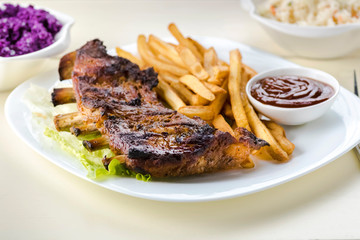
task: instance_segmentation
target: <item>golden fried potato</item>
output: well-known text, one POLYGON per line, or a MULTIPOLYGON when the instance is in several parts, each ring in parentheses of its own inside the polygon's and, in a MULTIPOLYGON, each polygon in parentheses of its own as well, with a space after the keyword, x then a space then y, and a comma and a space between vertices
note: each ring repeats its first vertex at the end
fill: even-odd
POLYGON ((201 83, 203 83, 205 87, 209 89, 212 93, 216 94, 221 93, 226 93, 227 91, 221 87, 217 85, 204 81, 201 83))
POLYGON ((234 118, 231 105, 229 103, 225 103, 223 108, 223 112, 225 116, 229 118, 234 119, 234 118))
POLYGON ((116 51, 118 56, 124 58, 125 58, 136 64, 142 69, 144 66, 145 65, 143 61, 132 54, 131 53, 124 50, 118 47, 116 47, 116 51))
POLYGON ((286 134, 284 128, 276 123, 272 121, 267 121, 263 120, 263 123, 267 126, 271 133, 280 145, 288 155, 291 155, 295 148, 295 145, 286 138, 286 134))
POLYGON ((171 62, 172 62, 178 66, 184 68, 186 68, 186 66, 180 57, 175 47, 166 42, 161 40, 153 35, 150 35, 149 38, 149 46, 155 51, 166 58, 171 62))
POLYGON ((214 118, 212 123, 214 127, 224 132, 228 132, 233 136, 235 137, 235 133, 234 131, 221 114, 219 114, 214 118))
POLYGON ((189 37, 187 37, 187 41, 188 40, 195 46, 202 56, 204 56, 204 54, 206 50, 206 48, 198 42, 195 40, 189 37))
POLYGON ((164 81, 159 80, 159 82, 156 88, 156 92, 174 109, 177 110, 182 107, 187 105, 182 101, 182 100, 170 86, 164 81))
POLYGON ((247 102, 245 103, 245 107, 246 115, 249 121, 252 130, 257 137, 262 139, 266 141, 271 145, 263 148, 266 148, 274 160, 281 161, 281 162, 290 160, 289 159, 289 155, 284 151, 268 129, 259 118, 257 114, 251 105, 247 102))
POLYGON ((162 61, 161 61, 154 56, 147 43, 144 35, 139 35, 137 43, 138 51, 143 60, 147 63, 152 66, 158 71, 166 71, 178 76, 182 76, 186 74, 188 74, 188 70, 177 66, 166 63, 162 61))
MULTIPOLYGON (((216 94, 215 100, 211 102, 210 106, 214 114, 214 116, 218 115, 223 107, 224 103, 225 103, 228 96, 228 93, 218 93, 220 94, 216 94)), ((228 79, 226 79, 223 83, 221 87, 226 90, 227 90, 228 83, 228 79)))
POLYGON ((215 100, 215 96, 199 79, 192 75, 185 75, 181 77, 180 78, 180 82, 184 84, 190 89, 202 97, 210 101, 211 101, 215 100))
POLYGON ((180 82, 178 83, 171 83, 171 85, 173 88, 182 99, 187 103, 194 106, 200 106, 205 105, 209 103, 209 101, 196 94, 195 94, 190 90, 183 84, 180 82))
POLYGON ((179 112, 191 118, 197 116, 206 121, 211 121, 213 118, 214 117, 210 107, 206 106, 183 106, 178 109, 178 113, 179 112))
POLYGON ((178 77, 168 72, 160 71, 159 73, 159 77, 160 77, 169 84, 174 83, 178 83, 180 82, 178 77))
POLYGON ((190 50, 190 49, 181 45, 180 45, 176 47, 176 48, 180 56, 180 57, 185 64, 188 70, 195 76, 199 79, 202 80, 206 80, 209 76, 208 74, 203 67, 201 63, 190 50))
POLYGON ((168 28, 172 35, 176 38, 180 45, 181 45, 189 49, 196 57, 201 62, 203 62, 203 55, 199 52, 197 48, 193 43, 193 42, 185 38, 174 23, 170 23, 172 24, 169 24, 168 28))
POLYGON ((243 105, 241 97, 240 84, 241 86, 241 72, 242 66, 241 59, 241 55, 238 49, 230 51, 230 70, 228 88, 234 118, 238 127, 243 127, 251 131, 247 118, 243 105))

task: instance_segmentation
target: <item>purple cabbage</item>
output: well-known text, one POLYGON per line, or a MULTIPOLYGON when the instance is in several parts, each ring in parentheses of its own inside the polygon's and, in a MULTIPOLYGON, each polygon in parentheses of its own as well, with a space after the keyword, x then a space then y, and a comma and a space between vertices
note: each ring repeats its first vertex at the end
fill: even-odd
POLYGON ((55 17, 45 10, 40 10, 36 9, 31 5, 25 8, 18 5, 4 4, 4 8, 0 8, 0 57, 8 57, 21 55, 37 51, 50 45, 54 42, 55 35, 62 29, 62 25, 55 17))

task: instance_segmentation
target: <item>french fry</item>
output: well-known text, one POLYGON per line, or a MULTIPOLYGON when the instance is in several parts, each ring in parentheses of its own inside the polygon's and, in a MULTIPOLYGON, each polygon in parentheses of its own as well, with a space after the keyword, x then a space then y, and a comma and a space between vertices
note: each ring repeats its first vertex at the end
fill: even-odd
POLYGON ((199 79, 192 75, 185 75, 181 77, 180 78, 180 82, 184 84, 190 89, 194 92, 198 94, 202 97, 210 101, 216 100, 215 99, 215 95, 207 88, 205 86, 199 79))
POLYGON ((240 85, 241 83, 241 70, 242 66, 241 61, 241 55, 238 49, 230 51, 230 68, 228 88, 234 118, 238 127, 243 127, 251 131, 247 118, 243 105, 241 97, 240 85))
POLYGON ((167 64, 173 65, 173 62, 164 56, 159 53, 156 53, 155 56, 161 61, 167 64))
POLYGON ((245 107, 246 115, 249 121, 251 128, 256 136, 266 141, 271 145, 267 147, 265 147, 274 160, 280 161, 281 162, 288 161, 289 159, 289 155, 284 151, 268 129, 259 118, 252 106, 246 100, 245 107))
POLYGON ((206 99, 197 94, 194 94, 191 101, 190 100, 191 105, 197 106, 206 105, 210 102, 206 99))
POLYGON ((210 83, 217 85, 221 85, 223 80, 223 78, 221 78, 219 73, 220 73, 219 67, 218 66, 214 66, 210 71, 211 71, 211 74, 207 81, 210 83))
POLYGON ((168 72, 159 72, 159 76, 165 81, 170 84, 173 83, 179 83, 179 78, 176 76, 168 72))
POLYGON ((154 67, 156 70, 161 71, 171 72, 173 74, 180 76, 184 75, 188 73, 188 70, 185 69, 177 66, 166 63, 163 62, 157 59, 152 53, 148 45, 147 44, 146 39, 144 35, 139 35, 138 38, 137 42, 138 52, 145 62, 154 67))
POLYGON ((214 115, 213 114, 210 107, 206 106, 183 106, 178 109, 178 113, 179 112, 191 118, 195 116, 197 116, 206 121, 210 121, 212 120, 214 115))
POLYGON ((223 108, 223 112, 225 116, 229 118, 234 119, 234 118, 231 105, 229 103, 225 103, 223 108))
POLYGON ((172 62, 181 67, 186 68, 186 66, 180 57, 176 49, 171 45, 161 40, 153 35, 150 35, 149 38, 149 46, 160 54, 165 57, 172 62))
POLYGON ((204 68, 208 73, 211 77, 212 70, 212 67, 216 66, 218 62, 218 58, 216 53, 213 47, 212 47, 208 49, 207 49, 204 54, 204 68))
POLYGON ((135 56, 129 52, 126 51, 118 47, 116 47, 116 51, 118 56, 124 58, 125 58, 136 64, 142 69, 144 65, 144 62, 140 59, 135 56))
MULTIPOLYGON (((218 115, 223 107, 224 104, 228 96, 228 93, 220 93, 216 95, 215 100, 211 102, 210 106, 214 114, 214 116, 218 115)), ((226 79, 222 85, 222 88, 226 90, 227 90, 228 83, 228 79, 227 81, 226 79)))
POLYGON ((235 133, 228 123, 225 120, 221 114, 219 114, 213 119, 213 123, 212 121, 214 127, 224 132, 228 132, 233 136, 235 137, 235 133))
POLYGON ((222 83, 223 79, 227 77, 229 73, 229 68, 225 66, 221 66, 217 65, 217 66, 212 67, 211 72, 212 72, 210 76, 207 81, 214 84, 219 85, 222 83))
POLYGON ((209 75, 205 70, 201 64, 201 63, 190 50, 190 49, 181 45, 180 45, 176 47, 180 57, 187 67, 188 70, 195 76, 201 80, 206 80, 209 76, 209 75))
POLYGON ((190 104, 191 105, 196 106, 205 105, 209 103, 209 101, 196 94, 192 93, 185 85, 180 82, 176 83, 171 83, 172 88, 177 92, 177 93, 185 102, 190 104))
POLYGON ((267 126, 271 133, 280 145, 285 152, 289 155, 291 155, 295 148, 295 145, 286 138, 286 134, 284 129, 279 125, 276 123, 272 121, 263 121, 263 123, 267 126))
POLYGON ((182 100, 168 84, 164 81, 159 80, 159 82, 156 88, 156 92, 174 109, 177 110, 182 107, 186 106, 184 102, 182 100))
POLYGON ((216 52, 213 47, 212 47, 208 49, 204 48, 201 44, 194 40, 190 38, 187 38, 194 43, 194 44, 199 50, 204 57, 204 67, 210 76, 211 77, 207 80, 216 84, 219 85, 222 83, 221 78, 226 78, 229 72, 229 65, 225 62, 221 60, 218 59, 216 52))
POLYGON ((200 62, 203 62, 203 55, 201 54, 193 43, 184 37, 177 27, 174 23, 170 23, 172 24, 169 24, 168 28, 171 33, 177 40, 180 44, 190 49, 191 52, 198 58, 200 62))
POLYGON ((179 81, 178 83, 174 82, 170 83, 170 85, 180 97, 186 104, 188 104, 195 105, 190 102, 195 94, 192 93, 188 88, 179 81))
POLYGON ((229 73, 229 66, 221 65, 220 64, 218 65, 220 77, 227 77, 229 73))
POLYGON ((262 147, 262 148, 253 152, 252 154, 258 158, 262 160, 273 160, 273 158, 269 153, 268 149, 264 147, 262 147))
POLYGON ((255 165, 251 158, 249 157, 247 157, 241 164, 242 167, 245 168, 254 168, 255 166, 255 165))
POLYGON ((240 94, 242 102, 245 103, 246 100, 247 102, 246 87, 247 83, 249 79, 249 75, 248 74, 245 70, 244 67, 243 69, 242 67, 240 75, 241 74, 240 90, 240 94))
POLYGON ((195 46, 200 53, 200 54, 204 56, 204 54, 206 50, 206 48, 198 42, 195 40, 189 37, 187 39, 195 46))
POLYGON ((204 68, 207 72, 209 75, 209 79, 208 77, 207 81, 214 84, 219 85, 222 83, 223 78, 227 77, 228 73, 229 73, 229 69, 227 66, 223 66, 218 63, 220 63, 218 59, 217 55, 214 49, 215 48, 210 47, 212 48, 207 49, 204 54, 204 68))
POLYGON ((205 86, 206 87, 213 93, 216 94, 220 93, 224 93, 228 92, 226 90, 222 88, 217 85, 204 81, 203 83, 205 86))

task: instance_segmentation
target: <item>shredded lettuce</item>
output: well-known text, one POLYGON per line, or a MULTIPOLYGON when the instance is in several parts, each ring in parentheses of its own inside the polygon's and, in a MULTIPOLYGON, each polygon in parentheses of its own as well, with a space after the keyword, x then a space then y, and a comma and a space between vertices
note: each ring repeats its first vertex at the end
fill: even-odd
POLYGON ((33 113, 31 117, 32 129, 33 134, 38 135, 43 135, 36 137, 43 140, 43 136, 45 136, 53 140, 65 151, 75 156, 88 171, 87 177, 96 180, 100 180, 106 177, 118 175, 116 176, 132 177, 146 182, 151 180, 151 176, 149 174, 143 175, 145 174, 136 173, 126 168, 126 166, 116 159, 112 160, 108 167, 107 171, 102 163, 103 156, 110 157, 114 156, 114 153, 109 149, 105 149, 92 152, 87 151, 82 145, 82 141, 71 134, 67 132, 58 132, 55 128, 52 119, 56 114, 74 111, 77 107, 73 106, 68 106, 61 108, 61 106, 57 107, 51 106, 49 92, 43 88, 34 85, 33 84, 25 94, 23 100, 33 113))

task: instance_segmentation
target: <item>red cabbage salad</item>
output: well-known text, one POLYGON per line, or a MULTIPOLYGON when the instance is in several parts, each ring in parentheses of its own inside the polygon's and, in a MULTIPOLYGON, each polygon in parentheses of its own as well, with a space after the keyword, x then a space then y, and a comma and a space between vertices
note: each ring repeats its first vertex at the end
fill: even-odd
POLYGON ((62 28, 62 24, 55 17, 45 10, 35 9, 31 4, 27 7, 22 7, 18 5, 6 4, 0 7, 0 57, 8 57, 17 56, 37 51, 50 45, 54 42, 55 36, 62 28))

